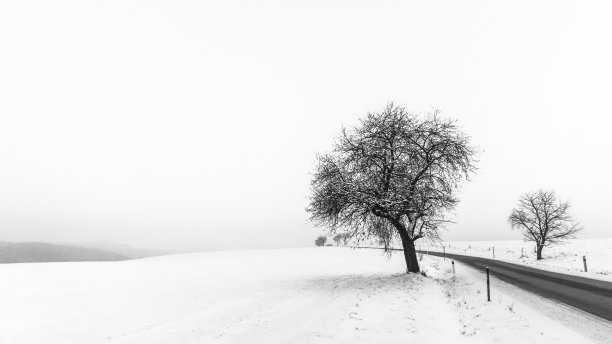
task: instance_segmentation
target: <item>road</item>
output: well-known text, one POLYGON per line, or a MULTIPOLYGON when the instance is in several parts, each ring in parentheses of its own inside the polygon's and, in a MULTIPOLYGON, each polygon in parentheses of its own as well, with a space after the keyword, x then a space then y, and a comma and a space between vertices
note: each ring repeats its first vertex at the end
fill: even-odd
MULTIPOLYGON (((483 272, 488 266, 491 274, 501 280, 547 298, 553 299, 610 321, 612 321, 612 283, 604 281, 552 272, 492 259, 457 254, 445 253, 446 256, 483 272)), ((423 251, 418 252, 441 257, 445 255, 441 252, 423 251)))

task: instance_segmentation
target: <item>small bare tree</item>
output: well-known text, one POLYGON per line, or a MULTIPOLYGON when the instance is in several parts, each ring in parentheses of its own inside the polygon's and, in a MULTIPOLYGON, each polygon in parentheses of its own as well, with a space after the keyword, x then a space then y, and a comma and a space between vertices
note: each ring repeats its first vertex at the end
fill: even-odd
POLYGON ((332 238, 336 245, 337 246, 339 246, 341 239, 341 234, 337 234, 332 238))
POLYGON ((350 233, 342 233, 340 234, 339 234, 342 241, 343 246, 347 246, 349 242, 352 238, 352 237, 350 233))
POLYGON ((437 237, 438 231, 450 219, 445 215, 459 203, 455 192, 462 180, 466 178, 475 170, 474 162, 475 149, 469 145, 469 137, 462 132, 453 120, 441 118, 437 111, 426 116, 413 115, 403 107, 390 104, 380 112, 367 114, 355 128, 343 129, 330 153, 318 156, 318 165, 311 182, 312 193, 308 210, 314 223, 329 228, 331 233, 344 232, 356 240, 375 238, 388 248, 393 237, 398 236, 402 244, 408 272, 420 272, 414 242, 420 238, 437 237))
POLYGON ((554 191, 550 191, 538 190, 540 191, 526 193, 520 197, 518 207, 513 209, 508 219, 512 228, 522 231, 523 236, 525 241, 533 241, 536 245, 537 260, 542 259, 542 251, 544 247, 556 244, 568 239, 575 238, 575 234, 583 229, 578 222, 574 220, 572 216, 569 212, 571 205, 567 201, 563 202, 558 199, 554 191))

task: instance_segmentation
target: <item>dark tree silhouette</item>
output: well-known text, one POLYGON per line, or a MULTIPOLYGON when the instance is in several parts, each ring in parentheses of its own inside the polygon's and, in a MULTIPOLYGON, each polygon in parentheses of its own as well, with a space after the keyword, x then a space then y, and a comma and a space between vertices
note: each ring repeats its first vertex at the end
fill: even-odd
POLYGON ((542 259, 542 251, 544 247, 556 244, 568 239, 575 238, 575 234, 579 232, 582 228, 578 222, 574 220, 572 216, 569 212, 571 206, 568 201, 564 202, 559 201, 554 191, 549 191, 539 190, 539 191, 527 193, 521 196, 517 208, 513 209, 508 219, 512 228, 521 231, 525 241, 533 241, 536 245, 537 260, 542 259))
POLYGON ((333 238, 334 243, 335 241, 336 246, 340 246, 340 242, 342 239, 342 234, 336 234, 333 238))
POLYGON ((389 228, 394 228, 391 237, 398 236, 402 243, 408 272, 419 272, 414 242, 423 237, 436 238, 442 225, 449 221, 445 214, 459 203, 454 193, 459 183, 475 170, 474 163, 475 149, 469 145, 469 139, 457 126, 454 120, 440 118, 438 110, 423 117, 410 113, 404 107, 389 104, 380 112, 367 114, 355 128, 343 129, 331 152, 317 156, 318 164, 311 183, 312 192, 308 209, 312 220, 316 225, 329 227, 332 233, 343 231, 356 238, 377 238, 388 243, 389 228))
POLYGON ((315 241, 315 245, 318 246, 324 246, 327 240, 327 237, 323 236, 319 236, 315 241))

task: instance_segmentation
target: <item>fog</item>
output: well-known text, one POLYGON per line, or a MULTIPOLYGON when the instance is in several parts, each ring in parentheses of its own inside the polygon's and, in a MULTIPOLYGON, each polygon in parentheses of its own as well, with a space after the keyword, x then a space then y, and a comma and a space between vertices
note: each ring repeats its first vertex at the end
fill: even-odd
POLYGON ((0 1, 0 241, 38 241, 61 242, 114 241, 146 248, 181 250, 309 246, 321 231, 310 224, 305 210, 316 153, 329 150, 342 125, 351 126, 366 112, 380 109, 391 100, 419 114, 440 108, 445 116, 454 117, 481 150, 478 172, 459 191, 461 202, 444 238, 448 240, 521 239, 519 234, 511 231, 506 219, 521 193, 547 187, 574 204, 573 212, 585 227, 583 237, 610 237, 610 167, 612 91, 612 10, 609 2, 551 1, 542 2, 440 1, 418 2, 362 1, 253 1, 19 1, 0 1))

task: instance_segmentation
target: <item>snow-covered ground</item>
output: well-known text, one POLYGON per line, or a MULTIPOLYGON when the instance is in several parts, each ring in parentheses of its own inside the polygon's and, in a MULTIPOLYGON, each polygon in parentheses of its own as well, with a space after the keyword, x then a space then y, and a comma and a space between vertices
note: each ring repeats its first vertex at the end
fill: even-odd
POLYGON ((0 266, 0 343, 148 343, 389 343, 424 342, 439 343, 446 340, 455 343, 584 343, 598 338, 559 319, 588 316, 548 301, 524 295, 509 286, 494 280, 492 302, 487 302, 485 285, 481 274, 459 264, 454 278, 448 261, 425 256, 420 264, 427 275, 403 274, 404 264, 401 254, 388 259, 378 251, 332 247, 273 250, 232 251, 177 255, 118 262, 12 264, 0 266))
MULTIPOLYGON (((493 246, 495 254, 495 258, 554 271, 578 275, 586 277, 612 281, 612 239, 606 238, 604 239, 581 239, 571 240, 564 244, 543 248, 543 260, 537 261, 534 251, 534 244, 521 241, 468 241, 444 242, 446 252, 493 258, 493 246), (587 273, 584 272, 583 255, 587 261, 587 273)), ((442 244, 434 245, 421 244, 416 246, 424 250, 431 250, 442 251, 442 244)))

